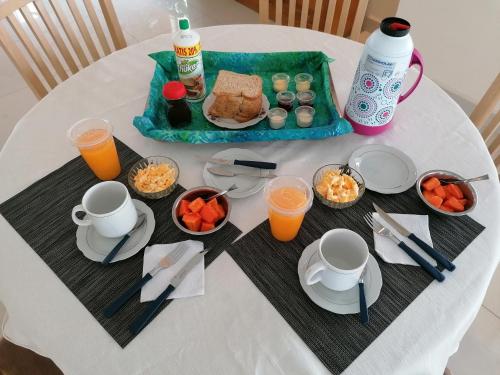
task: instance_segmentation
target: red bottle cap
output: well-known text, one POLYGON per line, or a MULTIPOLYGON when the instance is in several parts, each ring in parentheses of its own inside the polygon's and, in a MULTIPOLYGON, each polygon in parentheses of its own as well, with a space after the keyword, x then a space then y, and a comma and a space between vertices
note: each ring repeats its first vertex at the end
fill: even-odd
POLYGON ((184 98, 187 92, 185 86, 179 81, 170 81, 163 86, 163 90, 162 92, 164 97, 168 100, 178 100, 184 98))
POLYGON ((390 27, 391 30, 406 30, 410 28, 410 26, 402 23, 396 22, 392 22, 394 23, 391 23, 389 27, 390 27))

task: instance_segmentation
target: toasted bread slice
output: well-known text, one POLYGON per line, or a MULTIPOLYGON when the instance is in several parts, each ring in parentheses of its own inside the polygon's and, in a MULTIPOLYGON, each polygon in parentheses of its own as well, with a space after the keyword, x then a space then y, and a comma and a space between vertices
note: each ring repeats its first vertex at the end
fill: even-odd
POLYGON ((262 80, 259 76, 242 74, 224 70, 220 70, 217 77, 212 93, 217 96, 225 95, 232 96, 242 96, 249 99, 254 99, 260 97, 262 94, 262 80))

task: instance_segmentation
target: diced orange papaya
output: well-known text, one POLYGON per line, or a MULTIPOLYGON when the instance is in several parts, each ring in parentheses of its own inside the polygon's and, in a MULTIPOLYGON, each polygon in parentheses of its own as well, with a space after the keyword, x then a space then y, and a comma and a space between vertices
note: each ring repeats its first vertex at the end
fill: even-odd
POLYGON ((423 190, 422 193, 425 199, 428 201, 436 194, 433 194, 433 192, 425 190, 423 190))
POLYGON ((201 226, 202 218, 201 220, 201 215, 198 213, 187 213, 182 217, 182 221, 183 221, 187 228, 193 231, 199 231, 201 226))
POLYGON ((454 212, 453 208, 450 207, 445 204, 442 204, 440 208, 442 210, 450 212, 454 212))
POLYGON ((190 208, 189 210, 189 206, 190 202, 187 200, 181 200, 179 204, 178 213, 177 211, 177 216, 182 217, 187 213, 191 212, 190 208))
POLYGON ((446 205, 449 207, 453 208, 455 211, 460 212, 464 210, 464 206, 459 202, 457 198, 453 197, 450 198, 446 200, 446 205))
POLYGON ((219 214, 216 208, 215 208, 211 205, 206 204, 201 210, 200 213, 203 221, 207 222, 208 223, 215 223, 219 218, 219 214))
POLYGON ((422 183, 422 186, 425 190, 430 191, 434 190, 436 187, 440 186, 440 181, 435 177, 431 177, 426 180, 426 181, 422 183))
POLYGON ((209 205, 216 209, 218 204, 217 198, 213 198, 215 199, 212 199, 206 204, 209 205))
POLYGON ((218 204, 216 209, 217 209, 219 215, 219 219, 221 219, 225 217, 226 215, 226 213, 222 205, 218 204))
POLYGON ((203 232, 211 230, 215 228, 215 224, 213 223, 208 223, 204 221, 203 221, 201 225, 200 231, 203 232))
POLYGON ((446 192, 444 188, 440 185, 433 189, 433 193, 443 199, 447 198, 446 197, 446 192))
POLYGON ((458 199, 458 200, 464 207, 467 206, 468 202, 468 200, 464 198, 465 199, 458 199))
POLYGON ((427 199, 429 203, 436 207, 436 208, 440 208, 443 201, 444 200, 440 197, 436 195, 432 195, 431 197, 427 199))
POLYGON ((204 200, 200 197, 198 197, 189 204, 189 208, 193 213, 197 213, 201 211, 201 210, 206 204, 204 200))
POLYGON ((450 185, 446 185, 445 188, 450 195, 458 199, 462 199, 464 198, 462 190, 456 185, 454 184, 448 184, 450 185))

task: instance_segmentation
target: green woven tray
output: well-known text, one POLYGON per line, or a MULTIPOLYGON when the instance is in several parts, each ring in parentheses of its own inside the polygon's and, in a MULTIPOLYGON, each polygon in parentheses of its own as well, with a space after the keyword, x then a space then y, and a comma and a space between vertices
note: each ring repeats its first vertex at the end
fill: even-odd
MULTIPOLYGON (((289 112, 285 127, 278 130, 271 129, 267 118, 255 125, 244 129, 234 130, 219 128, 208 121, 204 116, 202 110, 202 102, 191 104, 193 122, 181 129, 171 127, 167 120, 164 100, 161 93, 163 85, 170 80, 177 80, 178 76, 174 53, 170 50, 149 54, 157 63, 150 87, 150 91, 144 114, 134 118, 133 124, 143 135, 154 139, 168 142, 213 143, 317 139, 342 135, 352 132, 352 127, 346 120, 340 117, 332 98, 331 78, 328 64, 333 61, 321 52, 234 53, 209 51, 203 51, 203 59, 207 89, 210 94, 219 70, 223 69, 246 74, 257 74, 263 78, 263 91, 269 100, 272 108, 278 106, 272 87, 271 76, 278 72, 285 72, 293 78, 297 73, 306 72, 313 75, 312 89, 316 92, 315 108, 316 112, 313 124, 310 128, 300 128, 296 126, 296 119, 293 111, 289 112)), ((295 92, 295 82, 290 82, 289 89, 295 92)))

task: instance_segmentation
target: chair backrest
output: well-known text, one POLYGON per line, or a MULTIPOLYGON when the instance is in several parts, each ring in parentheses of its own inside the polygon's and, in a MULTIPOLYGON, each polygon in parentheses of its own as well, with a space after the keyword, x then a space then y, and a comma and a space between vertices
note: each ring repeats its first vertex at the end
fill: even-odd
POLYGON ((500 73, 498 73, 495 79, 473 111, 470 116, 471 121, 477 126, 482 135, 495 163, 497 170, 500 170, 500 73))
POLYGON ((43 97, 60 82, 66 80, 68 76, 77 72, 82 68, 108 54, 112 51, 100 19, 103 18, 115 50, 126 47, 126 42, 114 9, 111 0, 94 0, 99 4, 102 14, 97 12, 93 0, 82 0, 78 2, 74 0, 8 0, 0 5, 0 43, 18 70, 34 93, 39 99, 43 97))
POLYGON ((280 25, 296 26, 318 30, 342 36, 348 36, 354 40, 359 40, 362 26, 368 4, 368 0, 311 0, 272 0, 259 0, 259 17, 261 23, 267 23, 271 20, 280 25))

